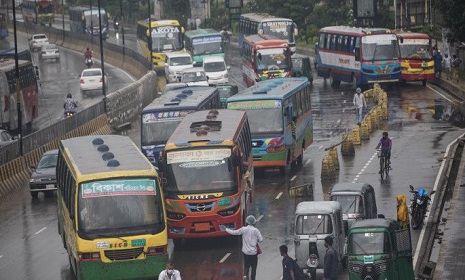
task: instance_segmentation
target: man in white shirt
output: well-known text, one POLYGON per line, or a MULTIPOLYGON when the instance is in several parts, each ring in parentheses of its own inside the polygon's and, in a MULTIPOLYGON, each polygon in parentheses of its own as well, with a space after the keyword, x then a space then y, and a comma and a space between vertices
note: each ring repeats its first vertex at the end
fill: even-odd
POLYGON ((356 94, 355 94, 353 99, 353 103, 356 108, 358 117, 358 125, 361 125, 361 122, 363 118, 363 109, 367 107, 366 101, 363 93, 362 92, 361 88, 358 87, 356 90, 356 94))
POLYGON ((248 279, 249 275, 249 269, 251 268, 250 280, 255 280, 256 274, 256 270, 258 262, 258 255, 257 250, 258 242, 262 242, 263 238, 259 230, 253 226, 257 222, 253 215, 249 215, 246 219, 247 226, 234 230, 227 228, 222 225, 220 226, 220 230, 226 230, 227 234, 236 235, 242 235, 242 251, 244 255, 244 279, 248 279))
POLYGON ((169 263, 166 265, 166 269, 162 271, 159 275, 158 280, 182 280, 181 277, 180 273, 178 270, 174 269, 174 265, 173 263, 169 263))

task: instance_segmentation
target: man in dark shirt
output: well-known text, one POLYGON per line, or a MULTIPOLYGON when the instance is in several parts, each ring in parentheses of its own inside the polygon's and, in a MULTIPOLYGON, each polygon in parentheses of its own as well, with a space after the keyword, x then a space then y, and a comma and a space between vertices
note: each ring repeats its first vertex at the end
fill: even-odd
POLYGON ((294 263, 291 257, 288 256, 288 248, 286 245, 282 245, 278 248, 280 249, 280 253, 283 258, 282 260, 283 272, 282 280, 295 280, 295 278, 293 269, 294 263))
POLYGON ((323 279, 326 280, 337 280, 338 274, 338 257, 336 251, 332 248, 333 240, 332 236, 328 235, 325 239, 325 244, 324 244, 327 249, 326 252, 324 259, 324 274, 323 279))

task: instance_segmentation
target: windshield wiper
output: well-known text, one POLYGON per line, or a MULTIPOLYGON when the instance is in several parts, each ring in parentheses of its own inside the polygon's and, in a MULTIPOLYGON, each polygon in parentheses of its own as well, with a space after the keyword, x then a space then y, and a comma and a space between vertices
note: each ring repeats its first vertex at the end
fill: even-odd
POLYGON ((351 204, 347 207, 346 208, 344 212, 344 214, 346 214, 350 211, 349 210, 354 204, 356 200, 356 199, 355 197, 351 204))
POLYGON ((114 236, 106 234, 98 234, 99 237, 113 238, 117 238, 125 242, 127 242, 127 240, 118 236, 114 236))
POLYGON ((376 53, 378 45, 379 44, 375 43, 375 48, 373 54, 372 63, 374 63, 376 55, 376 53))
POLYGON ((310 235, 315 235, 315 234, 324 220, 324 218, 322 219, 321 220, 318 225, 315 229, 313 233, 310 235))
POLYGON ((352 240, 363 252, 365 255, 369 255, 368 254, 355 240, 352 240))

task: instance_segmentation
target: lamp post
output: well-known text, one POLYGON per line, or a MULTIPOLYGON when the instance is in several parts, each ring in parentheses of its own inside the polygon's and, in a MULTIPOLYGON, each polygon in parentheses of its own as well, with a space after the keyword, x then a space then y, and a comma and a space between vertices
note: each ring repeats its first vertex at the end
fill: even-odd
POLYGON ((124 0, 120 0, 119 2, 120 6, 120 10, 121 24, 122 39, 123 47, 123 55, 125 55, 125 44, 124 27, 123 23, 124 21, 123 12, 123 8, 122 1, 124 0))
POLYGON ((102 31, 101 12, 101 2, 102 1, 98 0, 98 8, 99 28, 99 33, 100 49, 101 61, 102 81, 102 89, 103 97, 104 109, 105 113, 107 111, 106 106, 106 81, 105 77, 104 58, 103 46, 102 31))
POLYGON ((64 0, 61 1, 62 11, 62 31, 63 33, 62 32, 63 42, 65 39, 65 27, 64 12, 64 0))
POLYGON ((18 124, 19 132, 19 153, 21 157, 23 154, 22 130, 22 122, 21 101, 20 90, 19 69, 18 57, 17 38, 16 19, 15 4, 15 0, 12 0, 13 14, 13 23, 15 54, 15 67, 16 89, 17 111, 18 124))
MULTIPOLYGON (((93 47, 93 25, 92 8, 92 0, 89 0, 90 10, 90 23, 91 31, 90 29, 91 40, 91 44, 93 47)), ((100 5, 100 2, 97 4, 100 5)), ((99 12, 100 14, 100 11, 99 12)), ((101 30, 101 27, 100 28, 101 30)), ((100 35, 101 37, 101 34, 100 35)))
POLYGON ((153 68, 153 51, 152 53, 153 47, 152 35, 151 18, 151 13, 150 4, 150 0, 147 0, 148 8, 148 13, 149 19, 148 17, 149 29, 149 37, 148 39, 150 43, 149 45, 150 49, 150 58, 149 60, 151 64, 151 68, 153 68))

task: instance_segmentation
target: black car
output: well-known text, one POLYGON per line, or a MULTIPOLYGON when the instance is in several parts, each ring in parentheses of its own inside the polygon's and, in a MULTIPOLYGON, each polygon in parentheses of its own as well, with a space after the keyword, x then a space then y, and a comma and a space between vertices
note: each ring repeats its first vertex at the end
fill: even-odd
POLYGON ((51 150, 44 153, 41 157, 37 165, 38 166, 31 166, 33 171, 31 175, 30 182, 30 193, 33 198, 37 198, 39 193, 40 192, 44 192, 45 195, 49 195, 53 193, 57 189, 56 180, 56 169, 58 154, 58 150, 51 150))

